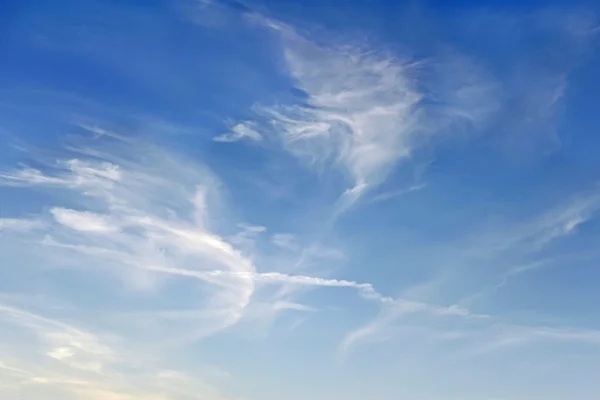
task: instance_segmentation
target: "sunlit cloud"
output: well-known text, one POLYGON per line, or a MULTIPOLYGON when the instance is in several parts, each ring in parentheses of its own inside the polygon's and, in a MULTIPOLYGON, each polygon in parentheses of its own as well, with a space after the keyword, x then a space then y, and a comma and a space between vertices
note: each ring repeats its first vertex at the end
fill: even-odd
POLYGON ((72 2, 57 11, 46 7, 16 8, 0 48, 9 54, 1 81, 7 89, 0 91, 0 248, 0 397, 25 399, 156 400, 217 400, 289 398, 365 398, 472 399, 587 398, 596 391, 600 335, 594 316, 598 221, 600 202, 593 130, 593 83, 586 84, 596 63, 597 14, 589 8, 516 10, 459 6, 439 12, 438 6, 359 7, 351 1, 343 9, 321 5, 262 4, 233 0, 177 1, 173 4, 115 5, 92 1, 72 2), (298 384, 299 371, 310 385, 298 384))

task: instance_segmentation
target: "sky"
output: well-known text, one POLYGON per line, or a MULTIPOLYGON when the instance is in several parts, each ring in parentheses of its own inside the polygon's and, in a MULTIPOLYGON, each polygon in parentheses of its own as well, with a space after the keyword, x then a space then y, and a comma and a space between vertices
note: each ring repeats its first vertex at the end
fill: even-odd
POLYGON ((598 125, 600 6, 591 2, 530 1, 238 0, 32 0, 0 4, 0 397, 10 400, 332 400, 468 400, 599 399, 600 319, 597 307, 600 302, 600 166, 598 125))

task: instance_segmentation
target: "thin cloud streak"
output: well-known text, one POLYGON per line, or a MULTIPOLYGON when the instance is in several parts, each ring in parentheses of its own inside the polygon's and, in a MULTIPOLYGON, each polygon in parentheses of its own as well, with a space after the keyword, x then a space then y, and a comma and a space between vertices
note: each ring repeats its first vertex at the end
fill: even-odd
POLYGON ((225 133, 221 135, 214 137, 213 140, 217 142, 222 142, 229 143, 238 141, 243 139, 247 139, 255 141, 260 141, 263 139, 262 135, 251 126, 251 124, 237 124, 231 128, 230 132, 225 133))
POLYGON ((268 106, 258 104, 255 108, 256 118, 239 122, 236 127, 245 126, 254 131, 259 126, 264 134, 280 142, 286 150, 305 162, 308 166, 319 169, 334 165, 352 184, 339 196, 336 215, 344 213, 369 191, 382 184, 402 159, 408 159, 435 134, 448 131, 458 123, 479 127, 499 108, 494 97, 497 90, 497 83, 490 77, 457 55, 443 68, 423 62, 414 62, 385 51, 380 51, 350 44, 336 44, 334 40, 318 42, 300 34, 296 29, 281 22, 253 13, 250 19, 275 33, 279 38, 288 73, 295 87, 306 96, 295 104, 268 106), (424 87, 420 76, 425 68, 432 68, 437 83, 431 87, 424 87))
POLYGON ((402 196, 409 194, 409 193, 425 189, 428 186, 425 184, 419 184, 411 186, 406 189, 402 189, 393 191, 385 192, 371 197, 369 200, 370 203, 382 202, 402 196))
POLYGON ((5 231, 9 231, 13 233, 18 232, 28 232, 35 229, 43 228, 44 224, 40 221, 33 219, 6 218, 5 218, 0 218, 0 232, 5 231))
MULTIPOLYGON (((204 382, 197 376, 193 379, 180 372, 156 368, 134 352, 109 345, 97 335, 57 320, 42 316, 23 309, 1 303, 0 308, 0 318, 3 322, 3 326, 21 330, 27 338, 31 332, 36 339, 21 343, 14 342, 8 353, 5 348, 0 349, 0 382, 10 378, 11 386, 2 390, 12 389, 17 393, 36 393, 38 397, 53 399, 66 399, 166 400, 184 397, 194 398, 198 396, 212 400, 232 399, 204 382)), ((3 340, 7 331, 3 329, 0 333, 3 340)), ((124 345, 124 338, 119 338, 117 342, 124 345)))
MULTIPOLYGON (((24 150, 31 165, 15 164, 12 151, 5 157, 16 169, 0 171, 0 189, 12 192, 0 222, 0 264, 5 264, 6 291, 0 299, 0 392, 7 397, 58 400, 234 400, 217 387, 262 398, 288 396, 441 398, 527 398, 537 389, 541 397, 563 396, 561 385, 585 398, 597 361, 576 364, 564 358, 553 385, 535 384, 536 372, 522 374, 522 360, 532 364, 583 350, 591 360, 600 349, 600 332, 577 327, 588 309, 565 315, 562 310, 590 299, 575 297, 544 302, 559 273, 544 267, 566 258, 557 253, 591 244, 600 202, 596 188, 544 210, 529 195, 541 184, 550 193, 562 181, 535 181, 522 193, 516 170, 502 170, 498 182, 485 174, 502 162, 486 155, 505 141, 509 151, 530 146, 528 136, 559 143, 559 117, 568 97, 575 50, 539 66, 537 55, 521 54, 520 43, 554 53, 565 47, 537 38, 539 27, 525 40, 516 33, 498 49, 472 28, 449 33, 454 20, 429 28, 420 11, 411 9, 399 36, 385 27, 379 37, 424 46, 407 51, 429 59, 404 58, 391 50, 346 40, 329 31, 320 35, 261 15, 238 0, 187 0, 164 13, 153 7, 108 7, 115 18, 96 4, 93 30, 85 29, 79 37, 102 43, 101 50, 85 45, 83 63, 104 59, 103 82, 122 82, 122 97, 89 81, 90 75, 64 76, 67 87, 82 88, 117 106, 94 108, 88 100, 52 105, 40 115, 39 108, 49 97, 33 93, 20 100, 22 116, 35 109, 43 120, 13 121, 16 128, 46 136, 39 156, 24 150), (476 302, 534 271, 549 274, 533 284, 540 299, 524 326, 514 321, 522 318, 519 295, 531 296, 530 290, 508 292, 510 303, 476 302), (285 377, 275 387, 262 378, 273 376, 274 356, 293 368, 277 370, 292 377, 297 366, 318 378, 307 392, 285 377), (347 356, 362 348, 372 368, 327 363, 331 343, 339 343, 339 355, 347 356), (52 148, 61 119, 73 121, 60 132, 85 132, 87 147, 52 148), (134 139, 139 134, 185 149, 194 159, 134 139), (272 101, 286 83, 267 66, 275 57, 289 77, 287 95, 272 101), (271 196, 240 180, 241 170, 245 176, 268 184, 271 196), (489 209, 509 211, 487 225, 477 219, 489 209), (212 372, 197 363, 213 359, 233 373, 212 372), (400 373, 401 381, 382 384, 386 365, 400 373), (317 377, 333 374, 349 384, 337 388, 317 377), (189 56, 197 49, 217 52, 209 61, 189 56), (202 163, 223 168, 223 182, 202 163), (377 205, 410 193, 410 201, 377 205), (246 345, 256 331, 264 343, 246 345), (142 23, 131 33, 128 24, 137 17, 142 23), (246 36, 265 41, 248 48, 246 36), (487 375, 501 378, 477 388, 487 375), (387 345, 381 349, 360 347, 374 342, 387 345), (228 145, 234 158, 219 159, 228 145), (490 48, 505 58, 497 66, 490 48), (298 162, 316 175, 298 172, 298 162), (142 65, 144 53, 157 62, 142 65), (433 32, 449 32, 443 38, 427 36, 433 32), (104 115, 98 119, 81 116, 89 112, 104 115), (131 116, 132 112, 152 113, 153 117, 131 116), (247 109, 253 99, 269 99, 247 109), (250 366, 250 376, 234 376, 250 366), (463 137, 478 138, 464 147, 463 137), (179 11, 189 14, 182 26, 179 11), (228 128, 214 131, 215 122, 228 128), (194 90, 207 85, 215 91, 194 90), (423 160, 437 165, 423 168, 423 160)), ((596 20, 583 14, 561 28, 586 41, 597 32, 596 20)), ((78 62, 80 47, 62 43, 63 29, 44 44, 70 53, 66 63, 78 62)), ((542 172, 567 172, 561 167, 580 166, 572 153, 542 172)), ((60 26, 74 26, 87 11, 78 4, 60 26)), ((574 167, 574 181, 557 189, 561 193, 585 183, 574 167)), ((293 19, 296 7, 278 7, 280 17, 293 19)), ((536 138, 534 152, 547 154, 536 138)), ((540 19, 529 16, 518 21, 524 23, 540 19)), ((358 22, 371 25, 371 15, 358 22)))
POLYGON ((349 46, 321 46, 299 35, 292 27, 254 15, 254 19, 275 32, 281 39, 282 49, 290 76, 296 87, 306 94, 306 103, 293 105, 257 108, 258 121, 241 121, 240 125, 255 126, 259 120, 268 121, 261 125, 265 131, 273 133, 288 151, 312 166, 321 166, 331 163, 338 166, 353 184, 343 196, 343 203, 354 203, 365 191, 382 183, 386 176, 400 159, 411 156, 411 137, 418 129, 418 104, 423 96, 416 91, 411 74, 415 66, 386 53, 379 53, 349 46))
MULTIPOLYGON (((537 254, 553 242, 567 236, 576 234, 578 226, 596 218, 600 209, 600 194, 596 190, 575 196, 564 203, 544 211, 528 220, 503 229, 496 226, 495 229, 487 232, 479 232, 476 238, 456 247, 465 247, 467 258, 474 256, 479 260, 485 260, 490 263, 508 255, 521 257, 537 254)), ((389 333, 404 313, 392 307, 383 310, 376 318, 348 334, 341 347, 344 352, 361 342, 377 341, 384 336, 386 341, 395 336, 389 333)), ((487 352, 487 346, 494 348, 514 343, 528 343, 536 339, 572 340, 595 344, 590 335, 569 334, 569 330, 530 327, 530 331, 523 329, 527 336, 519 335, 496 341, 492 338, 482 351, 487 352)), ((542 259, 511 268, 494 278, 500 281, 492 286, 485 287, 476 293, 457 302, 462 307, 472 307, 476 301, 507 284, 509 279, 532 270, 544 267, 550 261, 542 259)), ((437 281, 434 285, 439 286, 444 282, 437 281)), ((466 272, 461 270, 461 276, 466 272)), ((580 329, 572 332, 581 332, 580 329)))
POLYGON ((491 229, 479 232, 468 243, 466 247, 472 249, 467 251, 480 257, 486 258, 497 257, 502 254, 512 253, 529 254, 539 252, 557 240, 576 234, 578 227, 596 218, 600 210, 600 191, 595 187, 593 190, 584 191, 545 210, 534 216, 523 221, 517 221, 508 225, 496 225, 491 229))
MULTIPOLYGON (((180 165, 181 169, 191 174, 187 188, 178 188, 180 180, 170 182, 167 176, 152 175, 146 165, 124 160, 118 162, 113 156, 111 160, 73 159, 59 162, 52 175, 25 169, 2 174, 1 184, 50 187, 86 201, 95 200, 93 209, 76 210, 63 207, 54 207, 49 210, 50 217, 39 216, 40 224, 48 224, 47 230, 41 230, 32 236, 52 260, 53 254, 64 252, 80 254, 81 260, 94 260, 94 265, 109 267, 107 271, 127 275, 129 271, 137 270, 152 274, 149 281, 132 282, 133 286, 154 291, 154 282, 163 274, 195 278, 217 291, 206 300, 205 306, 214 318, 213 325, 206 325, 199 337, 212 334, 235 324, 241 319, 258 285, 281 285, 293 287, 353 288, 364 299, 384 305, 392 305, 416 312, 469 316, 469 311, 455 306, 443 307, 393 298, 380 293, 369 283, 272 272, 259 272, 250 257, 235 247, 238 237, 231 243, 208 229, 210 218, 208 205, 215 178, 206 176, 189 165, 180 165), (152 203, 154 194, 166 185, 170 188, 169 192, 184 196, 176 199, 177 208, 162 216, 156 213, 162 208, 162 202, 152 203)), ((244 240, 252 240, 252 236, 265 231, 264 227, 243 227, 244 240)), ((290 236, 274 236, 276 246, 290 247, 290 236)), ((161 164, 170 156, 157 154, 153 162, 161 164)), ((291 304, 287 298, 279 296, 278 301, 291 304)))
MULTIPOLYGON (((206 230, 206 190, 214 190, 213 177, 206 171, 189 164, 185 165, 168 155, 155 151, 152 164, 135 163, 130 159, 99 161, 92 159, 74 159, 58 162, 53 173, 47 174, 27 169, 1 174, 0 181, 3 185, 40 186, 66 193, 84 205, 94 204, 92 209, 75 210, 63 207, 51 208, 50 213, 54 222, 51 230, 37 232, 37 241, 43 245, 51 260, 54 249, 79 252, 85 259, 92 255, 95 264, 105 263, 117 274, 122 266, 136 267, 157 259, 167 263, 177 262, 190 257, 196 259, 199 265, 206 264, 221 267, 232 272, 253 272, 254 264, 223 239, 206 230), (164 173, 156 175, 157 166, 166 167, 161 171, 169 171, 174 163, 180 179, 172 180, 164 173), (167 204, 159 193, 171 193, 167 204)), ((207 328, 208 332, 224 328, 239 320, 254 291, 253 281, 239 274, 223 278, 213 277, 209 283, 219 289, 209 301, 212 307, 221 308, 224 312, 213 328, 207 328)), ((143 276, 134 286, 151 288, 153 283, 143 276)), ((50 224, 52 219, 41 216, 40 221, 50 224)))

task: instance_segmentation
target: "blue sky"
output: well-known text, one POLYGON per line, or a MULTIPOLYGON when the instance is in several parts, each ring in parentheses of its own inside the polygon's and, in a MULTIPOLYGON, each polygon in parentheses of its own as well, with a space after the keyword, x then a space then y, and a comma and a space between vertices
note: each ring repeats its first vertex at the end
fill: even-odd
POLYGON ((169 400, 373 399, 464 400, 597 399, 600 389, 599 259, 600 168, 597 103, 600 64, 598 7, 592 3, 463 1, 249 1, 219 0, 129 1, 70 0, 57 2, 32 1, 3 3, 0 7, 0 282, 0 397, 10 399, 169 400))

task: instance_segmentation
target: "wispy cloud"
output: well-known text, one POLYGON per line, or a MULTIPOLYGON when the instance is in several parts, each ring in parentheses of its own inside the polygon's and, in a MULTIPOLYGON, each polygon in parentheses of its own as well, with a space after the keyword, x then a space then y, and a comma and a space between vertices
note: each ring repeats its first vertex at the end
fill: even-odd
POLYGON ((532 344, 556 346, 561 343, 577 343, 595 346, 600 346, 600 331, 588 329, 561 327, 507 325, 498 324, 476 331, 465 332, 465 336, 469 337, 470 343, 457 353, 461 356, 483 356, 495 352, 512 348, 516 348, 532 344))
MULTIPOLYGON (((306 97, 292 105, 260 106, 256 107, 257 119, 240 122, 238 126, 245 126, 253 130, 258 126, 278 139, 287 150, 313 167, 334 166, 351 181, 351 186, 341 195, 338 208, 343 211, 370 190, 381 184, 401 160, 410 158, 415 150, 429 141, 432 134, 445 131, 459 121, 477 125, 490 115, 496 108, 492 93, 495 89, 494 82, 476 70, 480 67, 472 64, 465 70, 466 60, 451 68, 437 68, 427 62, 415 62, 392 53, 333 40, 317 41, 302 35, 291 26, 254 14, 253 18, 276 33, 279 37, 290 77, 295 85, 306 97), (426 88, 421 81, 423 69, 431 68, 438 82, 426 88)), ((457 64, 459 57, 454 57, 453 65, 457 64)))
POLYGON ((0 218, 0 231, 17 231, 26 232, 38 228, 42 228, 44 224, 41 221, 33 219, 4 218, 0 218))
MULTIPOLYGON (((56 223, 51 230, 39 234, 39 242, 50 256, 61 251, 78 252, 83 258, 94 257, 96 263, 106 263, 115 272, 135 268, 145 270, 153 264, 180 262, 184 259, 195 260, 200 265, 219 267, 232 272, 252 272, 255 268, 253 263, 223 239, 205 229, 208 217, 205 212, 206 190, 214 189, 213 178, 208 172, 156 151, 151 165, 124 159, 117 160, 71 159, 57 164, 53 173, 48 174, 27 169, 5 174, 1 177, 4 184, 26 186, 44 186, 67 193, 86 208, 78 210, 62 207, 51 207, 50 213, 56 223), (164 173, 177 164, 177 173, 182 175, 180 179, 173 180, 164 173), (168 199, 161 196, 164 190, 172 195, 168 199)), ((218 293, 208 302, 221 311, 212 329, 220 329, 233 323, 239 319, 253 292, 253 281, 241 275, 213 277, 208 284, 215 285, 218 293)), ((135 284, 144 286, 153 282, 145 275, 135 284)), ((41 215, 42 222, 50 220, 41 215)))
POLYGON ((54 208, 50 210, 50 212, 57 222, 65 226, 75 230, 84 232, 109 233, 114 233, 118 231, 118 227, 110 223, 105 216, 87 211, 77 211, 64 208, 54 208))
POLYGON ((380 202, 389 200, 398 197, 408 194, 412 192, 424 189, 426 186, 426 184, 415 185, 411 186, 406 189, 402 189, 381 193, 373 196, 368 200, 371 202, 380 202))
POLYGON ((13 307, 0 305, 0 316, 10 323, 17 325, 30 330, 37 335, 42 344, 46 347, 47 355, 72 367, 88 370, 101 370, 104 364, 115 361, 116 355, 109 347, 104 345, 93 335, 74 328, 66 324, 59 322, 13 307))
MULTIPOLYGON (((161 277, 174 276, 197 279, 208 288, 196 297, 205 310, 204 328, 197 332, 198 337, 211 334, 238 323, 259 285, 275 285, 289 288, 352 288, 364 299, 420 312, 465 315, 469 312, 455 306, 446 308, 394 298, 381 294, 369 283, 284 273, 276 271, 259 271, 253 260, 254 254, 245 253, 241 248, 253 250, 252 242, 267 229, 261 226, 241 225, 242 230, 234 236, 223 237, 211 229, 210 201, 218 196, 216 178, 208 170, 154 148, 148 148, 148 155, 142 160, 131 156, 121 157, 114 153, 94 152, 93 158, 80 153, 80 157, 58 162, 47 172, 26 168, 4 173, 0 177, 3 184, 55 190, 66 195, 70 204, 80 204, 79 209, 56 206, 50 208, 47 215, 41 214, 38 218, 40 229, 31 232, 30 241, 37 244, 46 256, 47 262, 51 264, 66 254, 76 255, 82 264, 91 264, 112 274, 122 275, 137 289, 160 290, 161 277), (169 200, 161 196, 165 191, 171 194, 169 200)), ((274 234, 270 239, 272 244, 293 254, 300 249, 292 234, 274 234)), ((339 251, 312 244, 302 254, 329 260, 341 258, 339 251)), ((281 292, 275 304, 297 304, 281 292)), ((280 310, 298 307, 275 307, 280 310)), ((131 145, 121 143, 127 150, 131 145)))
MULTIPOLYGON (((277 135, 286 149, 311 165, 335 164, 351 179, 352 185, 345 194, 345 198, 359 196, 367 189, 380 184, 396 163, 404 157, 409 157, 411 150, 411 137, 418 129, 418 104, 422 97, 416 90, 411 74, 416 67, 389 54, 375 52, 351 46, 322 46, 301 36, 291 27, 272 21, 263 21, 280 36, 283 51, 290 75, 296 86, 306 94, 306 104, 268 107, 259 107, 258 114, 268 122, 265 128, 277 135)), ((240 124, 251 126, 257 122, 248 121, 240 124)))
MULTIPOLYGON (((182 398, 232 399, 207 383, 199 376, 192 378, 181 372, 165 371, 156 360, 166 357, 159 341, 178 336, 192 341, 237 323, 254 293, 254 280, 243 272, 252 273, 255 269, 253 262, 222 237, 209 230, 212 222, 212 206, 219 204, 216 179, 207 169, 168 152, 137 142, 135 148, 146 148, 142 158, 128 142, 111 142, 114 138, 98 138, 95 149, 79 149, 72 157, 35 169, 25 167, 1 173, 0 184, 22 190, 51 192, 53 201, 28 218, 6 218, 0 220, 1 231, 11 232, 11 242, 1 242, 4 250, 13 243, 25 244, 41 256, 43 263, 39 268, 74 269, 106 277, 119 276, 127 285, 110 292, 110 297, 122 290, 142 289, 155 296, 163 290, 165 273, 154 271, 155 266, 188 266, 197 270, 218 268, 223 274, 206 275, 195 299, 204 312, 201 327, 194 318, 183 329, 166 332, 167 336, 155 336, 161 331, 149 332, 136 336, 129 322, 112 326, 110 312, 96 313, 94 325, 104 325, 110 333, 99 335, 35 312, 9 305, 0 305, 0 318, 3 322, 0 338, 11 343, 10 347, 0 345, 0 382, 12 381, 12 389, 2 388, 7 395, 25 390, 35 396, 51 399, 67 398, 145 400, 149 399, 162 400, 182 398), (14 337, 15 333, 22 334, 22 340, 14 337)), ((301 310, 302 305, 281 303, 277 305, 281 310, 301 310)), ((248 226, 243 230, 259 233, 263 227, 248 226)), ((152 318, 160 318, 161 308, 151 310, 152 318)))
POLYGON ((383 341, 392 339, 395 335, 394 324, 398 322, 402 317, 413 314, 418 314, 426 317, 435 319, 452 317, 470 320, 474 319, 479 320, 491 318, 487 315, 471 313, 468 309, 455 305, 445 307, 431 306, 424 303, 404 300, 400 301, 399 300, 386 302, 385 306, 376 317, 364 325, 348 333, 344 338, 339 349, 345 354, 353 347, 361 343, 383 341))
POLYGON ((249 123, 244 124, 237 124, 232 127, 230 131, 221 135, 215 137, 213 140, 219 142, 235 142, 244 139, 248 139, 256 141, 260 141, 263 139, 261 134, 249 123))
MULTIPOLYGON (((479 232, 471 239, 461 244, 457 242, 456 248, 464 247, 464 253, 459 253, 459 259, 449 263, 453 270, 444 270, 439 280, 426 283, 427 288, 433 286, 438 290, 445 285, 452 285, 456 282, 452 279, 448 280, 449 275, 461 279, 471 272, 469 268, 481 268, 481 260, 493 267, 501 260, 529 260, 532 255, 537 255, 554 241, 576 233, 576 227, 595 218, 600 210, 600 199, 596 190, 575 196, 567 201, 526 220, 503 226, 495 225, 484 232, 479 232), (478 262, 473 266, 472 256, 478 262), (459 268, 456 263, 466 264, 459 268)), ((394 337, 397 332, 394 328, 404 315, 404 311, 391 307, 385 309, 375 318, 361 327, 349 333, 344 340, 342 347, 345 351, 361 342, 388 340, 394 337)), ((542 268, 553 260, 534 258, 534 261, 524 261, 519 265, 503 262, 506 269, 491 269, 487 275, 496 282, 492 285, 485 286, 476 293, 457 302, 462 306, 471 307, 483 297, 506 285, 509 280, 527 272, 542 268)), ((570 335, 568 330, 531 327, 531 330, 521 330, 528 335, 509 336, 509 342, 527 343, 537 338, 560 339, 591 342, 585 339, 590 335, 570 335), (545 336, 540 332, 551 332, 545 336)), ((502 338, 498 343, 505 343, 502 338)))
POLYGON ((541 210, 538 214, 520 221, 500 222, 486 228, 486 230, 477 232, 476 236, 469 243, 473 253, 477 253, 484 257, 497 256, 502 253, 513 252, 529 253, 538 252, 556 240, 576 233, 579 226, 595 218, 600 210, 600 193, 596 188, 573 196, 553 206, 541 210))
POLYGON ((407 320, 404 310, 391 307, 382 310, 378 316, 366 324, 355 330, 348 333, 342 342, 340 348, 341 353, 344 357, 357 346, 371 343, 379 343, 393 340, 403 334, 408 334, 418 332, 427 332, 434 339, 441 342, 452 342, 453 348, 447 353, 453 357, 479 357, 488 355, 494 352, 533 345, 548 345, 555 346, 560 343, 569 344, 582 344, 600 348, 600 331, 591 329, 566 327, 553 327, 541 325, 510 325, 501 322, 499 318, 488 316, 481 316, 447 312, 436 314, 438 318, 422 318, 417 321, 407 320), (438 316, 463 316, 464 318, 452 321, 447 319, 442 321, 438 316))
MULTIPOLYGON (((10 350, 0 349, 0 382, 9 377, 12 384, 9 390, 13 390, 17 393, 29 393, 52 399, 66 398, 146 400, 150 399, 163 400, 177 398, 184 396, 201 396, 208 399, 230 399, 197 377, 192 379, 181 372, 157 368, 140 354, 136 354, 133 346, 126 350, 123 337, 116 340, 111 335, 113 343, 107 344, 106 339, 63 322, 36 314, 30 311, 6 305, 0 305, 0 318, 6 328, 17 329, 24 337, 31 338, 25 343, 13 340, 10 350)), ((3 340, 10 338, 9 332, 4 328, 0 334, 3 340)), ((10 393, 3 387, 4 393, 10 393)))
POLYGON ((283 248, 283 249, 296 250, 298 249, 298 244, 296 243, 296 239, 293 234, 285 233, 278 233, 271 236, 271 242, 277 246, 283 248))
MULTIPOLYGON (((570 271, 558 270, 573 253, 592 243, 600 202, 599 188, 571 196, 569 187, 590 187, 593 172, 581 173, 577 150, 593 141, 574 142, 575 151, 528 174, 545 180, 524 184, 518 168, 502 170, 498 177, 485 175, 505 162, 488 155, 507 143, 509 155, 529 146, 545 155, 560 144, 563 112, 572 85, 580 83, 570 77, 599 28, 592 13, 494 16, 476 20, 474 26, 456 28, 466 22, 458 9, 438 20, 424 8, 411 9, 402 34, 387 28, 371 36, 322 29, 318 34, 304 25, 293 12, 300 8, 249 6, 238 0, 184 0, 166 8, 105 6, 103 2, 75 2, 50 21, 44 15, 44 31, 56 29, 38 55, 38 41, 28 42, 41 35, 19 27, 6 43, 22 48, 26 59, 52 60, 42 64, 51 69, 36 77, 39 71, 26 69, 36 79, 19 82, 21 56, 10 62, 17 86, 50 78, 50 86, 82 88, 85 92, 65 97, 10 89, 0 95, 20 98, 1 124, 39 143, 39 153, 23 145, 21 154, 9 149, 0 166, 0 393, 8 398, 91 399, 91 400, 234 400, 225 393, 251 393, 255 398, 284 397, 531 398, 503 385, 497 360, 512 368, 529 353, 537 362, 564 350, 600 351, 600 335, 576 301, 590 303, 584 296, 546 301, 570 271), (311 376, 336 376, 349 383, 338 389, 319 379, 307 390, 286 379, 274 386, 270 380, 275 370, 292 377, 297 366, 311 376), (365 350, 369 365, 332 365, 325 350, 338 342, 340 355, 348 355, 367 344, 387 342, 388 348, 365 350), (381 368, 399 371, 403 381, 380 386, 381 368), (62 74, 99 62, 107 68, 83 68, 91 74, 62 74), (500 392, 487 387, 488 381, 483 376, 499 376, 500 392), (573 172, 573 182, 563 186, 564 172, 573 172), (528 308, 524 317, 520 296, 527 296, 528 308), (487 386, 478 394, 472 387, 485 380, 487 386), (549 274, 530 284, 529 274, 549 274), (263 342, 247 345, 257 331, 263 342), (536 187, 544 186, 549 196, 537 196, 536 187), (115 106, 100 106, 93 95, 115 106), (459 361, 448 368, 437 361, 459 361), (397 357, 396 350, 419 359, 397 357), (120 83, 114 92, 104 82, 120 83), (223 161, 221 149, 234 157, 223 161), (404 195, 407 202, 390 203, 404 195), (75 45, 63 39, 77 36, 75 45)), ((594 276, 589 267, 578 277, 583 294, 594 276)), ((356 15, 350 4, 335 18, 356 15)))

